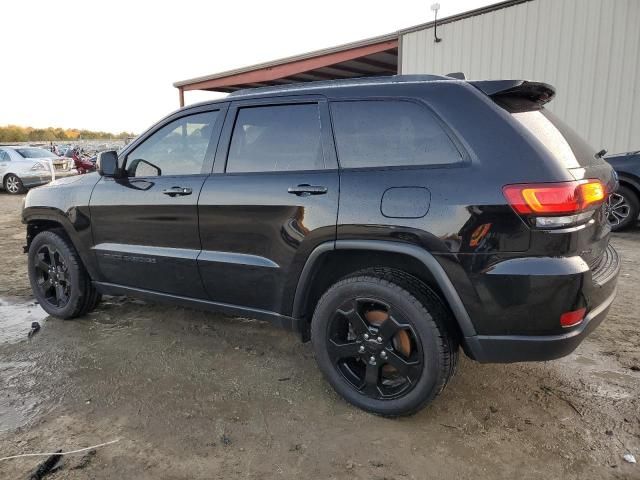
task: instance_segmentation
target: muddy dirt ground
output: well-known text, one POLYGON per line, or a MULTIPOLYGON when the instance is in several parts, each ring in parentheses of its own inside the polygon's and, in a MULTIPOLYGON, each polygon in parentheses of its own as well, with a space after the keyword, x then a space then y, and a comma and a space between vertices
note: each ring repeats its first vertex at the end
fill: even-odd
MULTIPOLYGON (((385 479, 462 478, 572 478, 581 479, 640 478, 640 466, 624 462, 623 454, 630 452, 640 459, 640 228, 613 237, 623 260, 618 297, 605 323, 568 358, 539 364, 481 365, 463 358, 458 374, 434 404, 413 417, 391 420, 364 413, 345 403, 332 391, 315 366, 311 346, 300 342, 296 335, 260 322, 110 297, 93 314, 73 322, 49 318, 32 300, 26 272, 26 256, 21 253, 25 231, 18 218, 22 199, 1 193, 0 206, 0 457, 19 453, 74 449, 119 439, 89 455, 67 456, 61 469, 47 479, 111 478, 136 479, 284 478, 385 479), (39 320, 43 328, 31 340, 26 338, 32 320, 39 320)), ((0 462, 0 478, 25 478, 41 459, 25 458, 0 462)))

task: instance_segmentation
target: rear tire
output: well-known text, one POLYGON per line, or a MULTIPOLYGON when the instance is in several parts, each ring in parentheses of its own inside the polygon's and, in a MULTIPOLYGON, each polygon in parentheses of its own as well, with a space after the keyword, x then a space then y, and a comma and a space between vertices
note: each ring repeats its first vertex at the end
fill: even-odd
POLYGON ((630 227, 636 224, 640 210, 640 201, 634 191, 625 186, 620 186, 616 192, 612 193, 609 197, 607 207, 607 218, 612 231, 619 231, 630 227))
POLYGON ((84 315, 95 308, 101 299, 100 295, 92 284, 91 279, 80 259, 73 245, 63 231, 59 230, 39 232, 32 241, 29 248, 28 263, 29 277, 33 293, 43 309, 49 314, 58 318, 71 319, 84 315))
POLYGON ((24 192, 24 186, 21 180, 17 175, 13 174, 9 174, 5 176, 3 184, 5 190, 10 194, 14 195, 19 194, 24 192))
POLYGON ((458 359, 459 342, 448 310, 437 295, 418 279, 400 271, 384 268, 371 268, 353 274, 341 280, 328 289, 318 303, 312 319, 311 337, 318 366, 334 389, 350 403, 369 412, 385 416, 411 415, 432 401, 444 388, 455 372, 458 359))

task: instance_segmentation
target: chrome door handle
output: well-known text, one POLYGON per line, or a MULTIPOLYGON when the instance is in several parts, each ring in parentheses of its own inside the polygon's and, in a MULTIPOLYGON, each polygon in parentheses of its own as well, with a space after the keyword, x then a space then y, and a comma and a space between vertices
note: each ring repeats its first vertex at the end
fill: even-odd
POLYGON ((192 193, 192 188, 188 187, 183 187, 176 186, 163 190, 163 192, 161 193, 168 195, 172 197, 179 196, 191 195, 192 193))
POLYGON ((317 186, 305 184, 302 184, 295 187, 288 187, 288 193, 293 194, 300 196, 319 195, 326 194, 328 190, 326 186, 317 186))

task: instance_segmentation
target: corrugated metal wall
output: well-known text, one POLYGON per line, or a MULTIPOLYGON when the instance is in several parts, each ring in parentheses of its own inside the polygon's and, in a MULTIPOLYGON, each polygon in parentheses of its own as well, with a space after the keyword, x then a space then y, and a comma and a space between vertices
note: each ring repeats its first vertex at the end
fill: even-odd
POLYGON ((598 149, 605 148, 611 153, 640 150, 640 0, 534 0, 480 15, 438 26, 438 36, 444 40, 434 43, 433 28, 404 33, 401 40, 401 71, 406 74, 419 73, 444 74, 461 70, 470 79, 486 79, 515 78, 548 82, 557 88, 557 96, 548 106, 598 149))

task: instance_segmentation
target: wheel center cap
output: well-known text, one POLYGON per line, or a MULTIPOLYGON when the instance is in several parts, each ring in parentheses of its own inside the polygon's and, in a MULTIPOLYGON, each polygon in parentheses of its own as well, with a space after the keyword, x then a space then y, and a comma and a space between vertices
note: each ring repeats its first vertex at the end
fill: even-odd
POLYGON ((370 339, 365 341, 365 348, 370 352, 375 353, 379 352, 384 349, 384 346, 380 343, 377 342, 376 339, 370 339))

